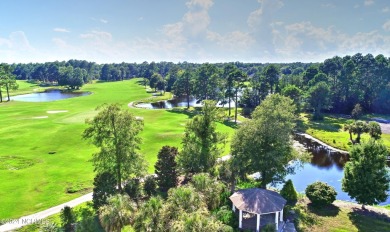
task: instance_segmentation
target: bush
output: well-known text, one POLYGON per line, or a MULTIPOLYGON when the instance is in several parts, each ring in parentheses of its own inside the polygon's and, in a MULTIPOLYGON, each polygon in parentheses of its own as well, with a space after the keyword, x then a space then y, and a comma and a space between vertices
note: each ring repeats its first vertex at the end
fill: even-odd
POLYGON ((141 188, 139 179, 133 178, 135 179, 130 179, 126 185, 125 184, 124 190, 129 196, 132 199, 137 201, 141 196, 141 188))
POLYGON ((280 192, 281 196, 282 196, 289 202, 296 202, 297 200, 297 193, 293 185, 293 183, 290 178, 285 184, 280 192))
POLYGON ((272 232, 276 231, 276 227, 275 224, 267 224, 262 230, 262 232, 272 232))
POLYGON ((144 192, 149 196, 150 196, 156 193, 156 188, 157 186, 156 181, 154 176, 148 176, 145 178, 144 185, 144 192))
POLYGON ((221 222, 226 225, 228 225, 234 228, 237 228, 238 226, 238 219, 235 213, 229 207, 225 206, 222 206, 215 214, 216 218, 221 222))
POLYGON ((61 220, 61 224, 64 229, 65 232, 72 231, 73 231, 73 225, 75 222, 75 217, 72 211, 72 208, 68 207, 70 206, 65 206, 61 211, 61 216, 60 214, 61 220))
POLYGON ((334 202, 337 194, 334 188, 325 183, 317 181, 307 186, 306 190, 305 191, 306 195, 310 200, 314 206, 323 206, 328 205, 334 202))

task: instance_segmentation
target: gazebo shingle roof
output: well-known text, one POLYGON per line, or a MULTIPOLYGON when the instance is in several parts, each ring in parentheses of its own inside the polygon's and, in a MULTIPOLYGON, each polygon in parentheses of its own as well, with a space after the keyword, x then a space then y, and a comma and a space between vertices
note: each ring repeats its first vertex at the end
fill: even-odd
POLYGON ((234 205, 237 209, 251 213, 258 214, 265 214, 280 211, 283 209, 287 201, 279 194, 276 192, 264 189, 256 188, 252 188, 250 189, 245 189, 239 190, 233 194, 230 198, 234 205))

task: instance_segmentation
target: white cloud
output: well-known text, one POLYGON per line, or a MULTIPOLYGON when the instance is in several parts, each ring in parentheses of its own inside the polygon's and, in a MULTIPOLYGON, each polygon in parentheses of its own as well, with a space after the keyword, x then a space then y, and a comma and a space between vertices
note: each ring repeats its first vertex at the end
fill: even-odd
POLYGON ((54 28, 53 31, 58 32, 64 33, 68 33, 71 32, 67 29, 63 28, 54 28))
POLYGON ((108 20, 104 19, 100 19, 100 23, 101 22, 105 24, 109 23, 108 22, 108 20))
POLYGON ((250 48, 255 42, 254 38, 253 38, 248 34, 250 33, 246 33, 239 31, 235 31, 225 34, 227 35, 222 35, 216 32, 208 31, 207 35, 207 39, 213 42, 214 42, 222 48, 228 50, 245 50, 250 48))
POLYGON ((141 21, 143 20, 143 19, 142 15, 141 17, 140 17, 136 20, 141 21))
POLYGON ((330 3, 324 3, 326 4, 321 4, 321 7, 326 8, 335 8, 336 6, 334 4, 330 3))
POLYGON ((382 9, 382 12, 385 13, 390 12, 390 8, 388 7, 386 7, 382 9))
POLYGON ((103 31, 99 31, 93 30, 88 33, 80 34, 80 37, 84 39, 89 39, 99 41, 110 41, 112 40, 112 36, 111 33, 103 31))
POLYGON ((199 6, 204 9, 207 10, 214 4, 213 1, 214 0, 191 0, 186 3, 187 7, 189 7, 190 8, 199 6))
POLYGON ((248 15, 247 23, 250 27, 255 28, 261 24, 263 20, 269 18, 268 16, 273 16, 277 10, 284 6, 284 4, 282 0, 258 0, 259 4, 260 2, 260 7, 254 11, 250 13, 249 17, 248 15))
POLYGON ((382 28, 386 31, 390 31, 390 20, 389 20, 383 24, 382 28))
POLYGON ((374 0, 365 0, 364 3, 365 6, 370 6, 374 4, 375 3, 374 0))

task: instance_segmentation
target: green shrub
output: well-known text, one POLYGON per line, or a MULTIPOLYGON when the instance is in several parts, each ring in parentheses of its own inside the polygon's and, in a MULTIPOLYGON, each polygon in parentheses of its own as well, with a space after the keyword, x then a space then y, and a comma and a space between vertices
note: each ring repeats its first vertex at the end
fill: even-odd
POLYGON ((125 184, 124 190, 129 196, 132 199, 137 201, 141 196, 141 187, 139 179, 133 178, 135 179, 130 179, 126 185, 125 184))
POLYGON ((223 223, 223 224, 228 225, 234 228, 237 228, 238 226, 238 219, 235 213, 228 207, 226 206, 222 206, 215 214, 216 218, 223 223))
POLYGON ((144 192, 149 196, 150 196, 156 193, 156 188, 157 186, 156 181, 154 176, 148 176, 145 178, 144 185, 144 192))
POLYGON ((297 193, 293 185, 293 183, 290 178, 285 184, 280 192, 281 195, 289 202, 296 202, 297 200, 297 193))
POLYGON ((75 218, 74 214, 72 210, 73 209, 68 206, 65 206, 61 211, 60 218, 61 216, 61 224, 64 229, 65 232, 72 231, 73 231, 73 225, 75 222, 75 218))
POLYGON ((305 191, 306 195, 310 200, 314 206, 323 206, 331 204, 336 198, 337 193, 336 192, 334 188, 325 183, 317 181, 307 186, 307 187, 305 191))
POLYGON ((276 229, 275 224, 268 224, 260 231, 265 232, 272 232, 276 231, 276 229))

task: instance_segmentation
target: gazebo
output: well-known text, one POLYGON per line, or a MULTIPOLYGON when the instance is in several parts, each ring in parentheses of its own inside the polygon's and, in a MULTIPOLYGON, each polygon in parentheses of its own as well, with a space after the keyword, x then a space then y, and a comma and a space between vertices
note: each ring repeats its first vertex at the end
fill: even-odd
POLYGON ((233 211, 239 210, 239 229, 245 229, 254 230, 259 232, 261 227, 263 227, 268 224, 275 224, 277 231, 279 227, 279 223, 283 223, 283 209, 287 201, 278 193, 273 191, 257 188, 252 188, 246 189, 239 190, 229 197, 233 204, 233 211))

